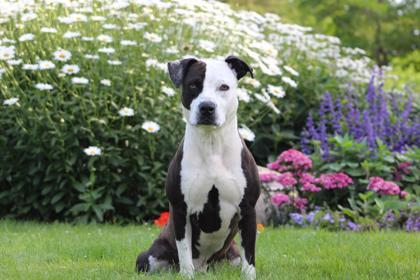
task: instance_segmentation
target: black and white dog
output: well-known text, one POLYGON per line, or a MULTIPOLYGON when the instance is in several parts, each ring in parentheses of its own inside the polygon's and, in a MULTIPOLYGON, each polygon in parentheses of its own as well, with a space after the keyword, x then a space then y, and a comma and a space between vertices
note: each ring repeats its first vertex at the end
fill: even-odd
POLYGON ((237 88, 238 80, 248 73, 252 74, 252 68, 235 56, 230 56, 223 60, 201 60, 194 58, 188 58, 168 63, 169 75, 176 87, 182 86, 181 100, 186 123, 185 136, 169 167, 166 183, 166 193, 170 203, 170 217, 167 225, 149 249, 138 256, 136 264, 137 271, 146 271, 151 272, 172 266, 179 267, 180 273, 188 277, 193 277, 195 270, 203 271, 207 269, 208 265, 227 258, 233 265, 242 262, 242 272, 247 279, 256 279, 255 262, 256 220, 255 206, 260 194, 260 183, 255 161, 238 133, 237 120, 237 111, 238 107, 237 88), (233 239, 239 230, 241 241, 239 251, 233 239))

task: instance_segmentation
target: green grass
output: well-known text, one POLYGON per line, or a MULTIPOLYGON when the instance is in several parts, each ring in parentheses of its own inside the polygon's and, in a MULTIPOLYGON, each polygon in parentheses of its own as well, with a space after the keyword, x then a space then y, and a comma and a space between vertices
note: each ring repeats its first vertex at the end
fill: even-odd
MULTIPOLYGON (((147 248, 159 232, 157 228, 147 226, 81 225, 74 226, 66 224, 41 224, 30 222, 7 221, 0 221, 0 279, 182 279, 178 274, 168 272, 155 275, 137 275, 134 271, 134 262, 139 251, 147 248)), ((267 229, 259 235, 257 243, 257 275, 259 279, 419 279, 420 275, 420 235, 401 232, 367 232, 363 233, 337 232, 290 229, 267 229)), ((233 268, 225 264, 217 266, 207 274, 199 273, 197 279, 239 279, 239 268, 233 268)))

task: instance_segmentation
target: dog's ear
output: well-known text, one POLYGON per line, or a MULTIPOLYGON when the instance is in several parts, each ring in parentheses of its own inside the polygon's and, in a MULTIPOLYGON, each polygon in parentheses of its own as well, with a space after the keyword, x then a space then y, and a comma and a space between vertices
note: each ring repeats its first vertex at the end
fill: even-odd
POLYGON ((181 60, 173 61, 168 63, 168 72, 171 79, 175 86, 178 87, 181 85, 185 75, 186 74, 189 67, 195 62, 197 62, 197 59, 193 58, 186 58, 181 60))
POLYGON ((231 69, 234 70, 238 80, 242 78, 244 76, 249 72, 250 73, 252 78, 254 77, 253 74, 253 69, 246 63, 242 60, 235 56, 231 55, 225 59, 231 69))

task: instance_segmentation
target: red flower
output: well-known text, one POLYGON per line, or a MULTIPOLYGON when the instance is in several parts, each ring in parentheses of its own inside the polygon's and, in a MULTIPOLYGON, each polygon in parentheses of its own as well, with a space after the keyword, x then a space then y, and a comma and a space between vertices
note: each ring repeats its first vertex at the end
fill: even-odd
POLYGON ((159 227, 164 227, 167 223, 169 219, 169 212, 167 211, 165 211, 161 213, 159 218, 154 220, 154 224, 159 227))

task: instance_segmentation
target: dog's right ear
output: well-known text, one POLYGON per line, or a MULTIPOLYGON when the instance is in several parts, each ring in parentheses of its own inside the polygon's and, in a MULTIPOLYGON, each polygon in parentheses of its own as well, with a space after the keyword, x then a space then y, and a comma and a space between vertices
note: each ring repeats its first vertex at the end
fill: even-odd
POLYGON ((168 72, 171 79, 175 86, 178 87, 181 85, 185 75, 186 74, 188 69, 193 63, 197 62, 197 59, 193 58, 186 58, 181 60, 173 61, 168 63, 168 72))

